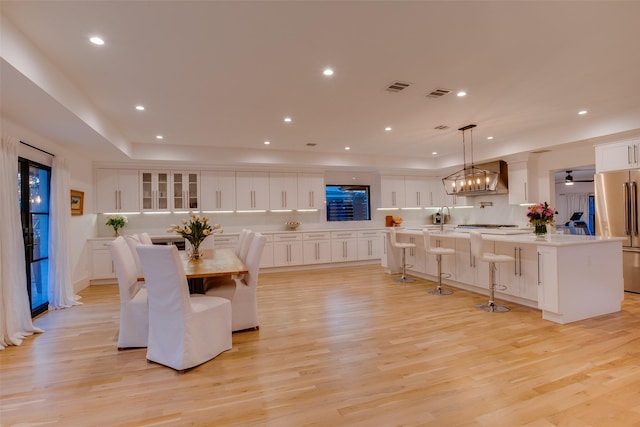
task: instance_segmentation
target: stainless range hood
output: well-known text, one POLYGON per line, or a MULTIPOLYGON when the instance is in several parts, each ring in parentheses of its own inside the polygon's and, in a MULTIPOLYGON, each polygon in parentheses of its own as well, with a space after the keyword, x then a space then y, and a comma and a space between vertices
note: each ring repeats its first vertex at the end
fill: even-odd
POLYGON ((442 179, 446 193, 451 195, 472 196, 503 194, 508 194, 508 167, 505 161, 499 160, 482 164, 465 167, 463 170, 442 179))

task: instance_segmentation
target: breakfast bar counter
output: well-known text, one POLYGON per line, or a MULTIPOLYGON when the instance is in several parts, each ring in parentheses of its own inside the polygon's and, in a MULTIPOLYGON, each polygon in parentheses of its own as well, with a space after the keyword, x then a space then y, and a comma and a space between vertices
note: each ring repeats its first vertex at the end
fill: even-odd
MULTIPOLYGON (((530 230, 481 230, 484 242, 484 251, 511 256, 515 261, 499 265, 496 275, 496 283, 505 290, 496 292, 498 298, 540 309, 544 319, 562 324, 619 311, 624 297, 622 266, 622 239, 579 235, 550 234, 538 239, 530 230)), ((431 229, 431 245, 455 249, 455 255, 442 257, 443 283, 487 295, 489 288, 489 272, 487 263, 476 261, 470 251, 470 235, 468 231, 450 227, 442 231, 431 229)), ((407 252, 407 274, 437 281, 436 257, 425 253, 422 229, 396 228, 398 241, 416 243, 416 248, 407 252)), ((383 264, 387 273, 393 274, 401 272, 401 252, 392 247, 387 239, 383 264)))

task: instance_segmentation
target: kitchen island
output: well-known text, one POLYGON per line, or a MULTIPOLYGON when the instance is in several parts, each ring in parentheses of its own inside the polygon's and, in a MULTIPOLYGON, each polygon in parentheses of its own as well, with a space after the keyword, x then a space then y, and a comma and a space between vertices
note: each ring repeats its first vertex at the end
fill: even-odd
MULTIPOLYGON (((484 251, 512 256, 515 261, 498 265, 496 280, 498 285, 497 298, 540 309, 544 319, 562 324, 620 311, 621 303, 624 298, 622 266, 622 239, 576 235, 550 234, 539 240, 530 232, 516 233, 497 230, 483 230, 484 251)), ((489 294, 489 272, 487 263, 476 261, 470 250, 469 233, 451 228, 445 231, 431 230, 431 245, 455 249, 455 255, 444 256, 442 261, 443 283, 456 287, 483 294, 489 294)), ((407 251, 407 274, 437 282, 437 268, 435 256, 426 254, 422 231, 418 229, 399 228, 397 232, 399 242, 413 242, 417 248, 407 251)), ((386 238, 385 255, 382 262, 388 274, 400 273, 401 252, 391 246, 386 238)))

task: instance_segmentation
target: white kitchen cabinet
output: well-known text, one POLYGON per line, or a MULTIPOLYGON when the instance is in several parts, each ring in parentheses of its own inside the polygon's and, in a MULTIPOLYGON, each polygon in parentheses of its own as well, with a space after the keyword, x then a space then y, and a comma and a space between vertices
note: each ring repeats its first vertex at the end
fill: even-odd
POLYGON ((268 268, 274 266, 274 261, 273 236, 270 234, 265 234, 266 240, 263 250, 260 263, 260 268, 268 268))
POLYGON ((170 211, 170 173, 162 171, 143 171, 140 171, 141 206, 141 211, 170 211))
MULTIPOLYGON (((429 185, 429 200, 424 207, 439 208, 439 207, 448 206, 447 201, 447 196, 442 180, 438 178, 431 178, 428 183, 429 185)), ((464 201, 466 204, 466 197, 464 201)), ((458 201, 456 198, 456 202, 458 201)), ((459 201, 463 201, 462 199, 459 201)))
POLYGON ((96 213, 102 213, 125 212, 140 212, 139 176, 138 170, 120 169, 96 169, 96 213))
POLYGON ((116 276, 111 254, 109 250, 109 245, 112 243, 113 239, 102 239, 100 240, 93 240, 91 243, 91 280, 115 279, 116 276))
POLYGON ((506 263, 498 263, 496 279, 499 286, 506 286, 505 290, 497 289, 499 292, 535 301, 538 295, 537 282, 538 267, 537 252, 537 248, 535 244, 531 244, 499 242, 495 242, 495 253, 513 257, 515 261, 506 263))
POLYGON ((640 139, 632 139, 615 143, 598 145, 595 147, 596 159, 596 172, 601 172, 627 169, 640 167, 640 139))
POLYGON ((269 174, 266 172, 236 172, 236 207, 238 211, 247 210, 268 210, 270 201, 269 192, 269 174))
MULTIPOLYGON (((442 256, 442 273, 444 274, 443 278, 453 280, 457 280, 456 273, 456 256, 442 256)), ((456 239, 451 237, 447 237, 436 235, 431 235, 430 238, 431 242, 431 246, 447 248, 456 250, 456 239)), ((438 272, 436 255, 426 254, 426 249, 424 249, 427 258, 426 273, 437 278, 438 272)), ((418 246, 424 248, 424 244, 423 239, 420 239, 418 246)))
POLYGON ((526 161, 509 163, 508 168, 508 180, 509 192, 508 194, 509 204, 516 205, 537 203, 538 193, 533 167, 526 161))
POLYGON ((422 208, 432 206, 432 190, 431 179, 424 177, 406 176, 404 180, 405 186, 405 208, 422 208))
MULTIPOLYGON (((489 289, 489 264, 478 260, 471 252, 470 239, 462 238, 457 238, 455 243, 456 247, 455 259, 456 271, 456 280, 462 283, 489 289)), ((483 253, 494 253, 494 242, 483 240, 483 253)))
MULTIPOLYGON (((559 271, 557 249, 552 247, 541 246, 537 248, 537 288, 538 308, 547 311, 554 313, 559 313, 559 298, 558 275, 559 271)), ((597 305, 597 300, 593 302, 597 305)))
POLYGON ((297 173, 269 173, 269 210, 294 210, 298 208, 297 197, 298 199, 298 188, 297 173))
POLYGON ((302 233, 286 233, 282 234, 273 234, 273 253, 274 267, 301 265, 304 263, 303 254, 302 233))
POLYGON ((324 174, 306 173, 298 173, 298 209, 321 209, 325 207, 325 198, 326 196, 324 178, 324 174))
POLYGON ((382 232, 377 230, 369 230, 367 231, 360 231, 357 233, 358 239, 358 260, 365 260, 378 259, 382 258, 382 241, 383 243, 382 232))
POLYGON ((238 242, 238 236, 229 234, 215 234, 214 237, 214 248, 228 248, 235 249, 238 242))
POLYGON ((308 232, 303 234, 303 256, 304 264, 312 264, 331 263, 331 232, 308 232))
POLYGON ((380 208, 401 208, 405 207, 405 183, 404 176, 381 176, 381 201, 380 208))
POLYGON ((200 173, 196 171, 185 172, 175 171, 171 171, 172 189, 172 210, 177 211, 191 211, 200 209, 199 200, 200 188, 200 173))
POLYGON ((200 178, 201 187, 200 192, 200 206, 202 211, 232 211, 236 209, 236 176, 234 171, 202 171, 200 178))
POLYGON ((331 258, 332 262, 337 262, 354 261, 358 259, 357 231, 339 231, 337 232, 331 232, 331 258))

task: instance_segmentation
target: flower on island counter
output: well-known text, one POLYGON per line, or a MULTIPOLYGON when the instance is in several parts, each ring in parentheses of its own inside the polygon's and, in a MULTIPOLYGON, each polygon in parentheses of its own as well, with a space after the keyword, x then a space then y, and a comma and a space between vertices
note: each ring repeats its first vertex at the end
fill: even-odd
POLYGON ((535 205, 529 206, 527 214, 530 223, 535 226, 538 225, 555 225, 555 220, 554 215, 558 213, 546 203, 548 202, 544 202, 535 205))

